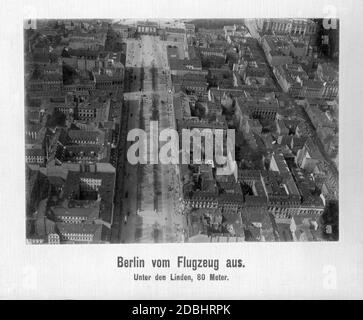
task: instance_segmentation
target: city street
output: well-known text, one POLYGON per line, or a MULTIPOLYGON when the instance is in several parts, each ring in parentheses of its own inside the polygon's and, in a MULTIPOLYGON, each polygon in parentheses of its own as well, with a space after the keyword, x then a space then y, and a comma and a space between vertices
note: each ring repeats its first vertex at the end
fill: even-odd
MULTIPOLYGON (((121 205, 114 208, 118 219, 118 234, 119 242, 125 243, 144 242, 184 242, 185 219, 180 210, 181 188, 179 170, 179 165, 147 164, 130 165, 124 156, 120 156, 123 161, 118 166, 118 180, 123 185, 115 192, 121 205)), ((159 121, 159 132, 166 128, 176 128, 172 99, 170 75, 166 52, 166 45, 157 36, 141 36, 141 40, 129 39, 127 45, 126 65, 129 76, 129 89, 124 95, 125 103, 128 107, 127 122, 127 132, 134 128, 140 128, 149 133, 150 121, 159 121)), ((127 142, 122 150, 125 156, 128 148, 133 142, 127 142)), ((125 131, 120 139, 125 142, 127 133, 125 131)))

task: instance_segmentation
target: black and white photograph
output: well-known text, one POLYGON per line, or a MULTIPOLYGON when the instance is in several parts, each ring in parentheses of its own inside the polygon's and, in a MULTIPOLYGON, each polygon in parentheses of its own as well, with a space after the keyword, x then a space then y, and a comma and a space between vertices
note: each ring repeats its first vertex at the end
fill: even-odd
MULTIPOLYGON (((160 299, 355 299, 363 297, 362 168, 361 88, 363 8, 359 1, 322 0, 292 1, 238 0, 182 1, 108 0, 101 3, 95 0, 66 0, 59 4, 47 0, 6 0, 0 16, 4 28, 0 28, 3 81, 0 90, 3 116, 1 120, 0 246, 3 257, 0 263, 0 299, 134 299, 138 301, 160 299)), ((170 317, 178 308, 160 309, 155 315, 141 303, 128 315, 170 317)), ((185 314, 197 315, 200 310, 180 308, 185 314)), ((209 303, 207 315, 214 314, 216 305, 209 303)))
POLYGON ((339 20, 282 18, 277 19, 189 19, 106 20, 94 18, 89 20, 45 19, 24 21, 26 205, 26 242, 34 244, 205 242, 284 241, 335 241, 339 239, 338 161, 339 157, 339 20))

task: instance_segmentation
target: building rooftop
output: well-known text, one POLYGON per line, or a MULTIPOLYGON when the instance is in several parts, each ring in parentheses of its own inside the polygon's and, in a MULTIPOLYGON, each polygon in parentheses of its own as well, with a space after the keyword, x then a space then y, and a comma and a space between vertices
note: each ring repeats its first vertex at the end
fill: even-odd
POLYGON ((94 241, 100 240, 101 238, 102 226, 101 224, 94 224, 76 223, 78 224, 70 223, 66 223, 58 222, 57 224, 56 222, 56 227, 62 235, 63 234, 93 234, 94 236, 94 241))
POLYGON ((91 167, 89 168, 95 170, 92 172, 79 172, 69 171, 66 182, 64 188, 64 199, 77 199, 80 189, 81 179, 90 179, 101 180, 101 184, 98 189, 98 193, 101 198, 101 205, 100 218, 106 222, 111 223, 112 219, 114 189, 115 177, 115 172, 101 172, 97 171, 97 166, 91 167))
POLYGON ((55 217, 59 219, 59 218, 64 217, 83 217, 87 219, 95 219, 99 218, 100 204, 99 202, 95 202, 93 205, 89 205, 86 207, 67 207, 69 208, 61 207, 52 207, 51 210, 55 217))

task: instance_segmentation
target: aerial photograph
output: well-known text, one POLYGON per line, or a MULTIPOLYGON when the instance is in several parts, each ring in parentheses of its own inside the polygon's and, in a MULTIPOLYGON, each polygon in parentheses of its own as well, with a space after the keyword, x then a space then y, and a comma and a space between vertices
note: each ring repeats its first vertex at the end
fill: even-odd
POLYGON ((339 19, 287 18, 231 19, 24 19, 24 81, 25 207, 24 218, 26 235, 24 241, 29 244, 89 244, 241 242, 272 242, 339 241, 339 19))

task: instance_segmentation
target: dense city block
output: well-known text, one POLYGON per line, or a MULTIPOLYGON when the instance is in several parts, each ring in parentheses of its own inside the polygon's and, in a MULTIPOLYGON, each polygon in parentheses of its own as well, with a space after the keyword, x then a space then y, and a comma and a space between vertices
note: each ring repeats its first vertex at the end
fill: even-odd
MULTIPOLYGON (((339 108, 339 20, 326 26, 323 19, 172 19, 139 21, 130 19, 114 20, 24 20, 25 102, 26 239, 29 244, 204 242, 283 241, 317 241, 338 240, 339 190, 338 186, 339 108), (152 146, 146 150, 147 163, 129 163, 128 152, 134 143, 127 136, 135 128, 151 133, 155 122, 159 130, 174 129, 181 142, 183 130, 209 130, 215 137, 221 131, 225 141, 228 129, 235 132, 234 161, 236 167, 232 174, 216 174, 221 166, 215 159, 206 161, 206 144, 202 136, 200 161, 161 163, 155 160, 152 146)), ((160 151, 167 142, 159 139, 156 151, 160 151)), ((152 145, 155 137, 148 135, 148 145, 152 145)))

